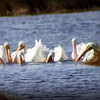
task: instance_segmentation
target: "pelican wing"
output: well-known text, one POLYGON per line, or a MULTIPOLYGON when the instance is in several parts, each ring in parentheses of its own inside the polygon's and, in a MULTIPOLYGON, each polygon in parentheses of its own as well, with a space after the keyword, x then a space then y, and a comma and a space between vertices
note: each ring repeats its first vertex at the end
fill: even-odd
POLYGON ((67 57, 65 53, 63 48, 59 45, 59 46, 54 48, 54 53, 55 53, 54 57, 54 61, 63 61, 67 60, 67 57))
POLYGON ((3 61, 5 64, 6 60, 6 56, 5 52, 4 47, 3 45, 0 45, 0 57, 3 61))
POLYGON ((81 43, 79 44, 78 44, 76 48, 77 50, 77 54, 79 55, 85 50, 86 44, 85 43, 81 43))
POLYGON ((39 43, 36 39, 35 41, 35 46, 31 49, 25 54, 25 61, 28 62, 36 62, 34 63, 40 62, 44 62, 45 60, 45 58, 43 54, 43 49, 42 51, 41 45, 42 45, 40 41, 39 43))

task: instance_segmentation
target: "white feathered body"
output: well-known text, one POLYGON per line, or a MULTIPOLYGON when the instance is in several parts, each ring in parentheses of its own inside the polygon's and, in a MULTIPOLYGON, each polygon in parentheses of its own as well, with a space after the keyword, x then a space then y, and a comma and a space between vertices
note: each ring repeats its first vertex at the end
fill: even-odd
POLYGON ((67 56, 64 51, 64 50, 59 44, 59 46, 54 48, 54 60, 55 62, 59 61, 63 61, 67 60, 67 56))
POLYGON ((42 45, 41 40, 37 41, 36 39, 35 42, 35 46, 32 48, 27 50, 27 53, 25 55, 25 62, 32 62, 36 63, 41 62, 45 62, 46 57, 45 56, 44 52, 47 50, 49 50, 44 46, 42 45))
MULTIPOLYGON (((81 55, 81 54, 85 49, 87 45, 87 43, 83 43, 83 42, 79 44, 76 46, 76 57, 80 55, 81 55)), ((82 62, 85 62, 91 59, 92 57, 93 59, 94 52, 95 51, 91 50, 85 54, 82 58, 82 60, 81 58, 82 62)), ((74 58, 74 52, 72 52, 72 58, 74 58)))
POLYGON ((6 55, 5 50, 3 45, 0 45, 0 57, 5 64, 6 62, 6 55))

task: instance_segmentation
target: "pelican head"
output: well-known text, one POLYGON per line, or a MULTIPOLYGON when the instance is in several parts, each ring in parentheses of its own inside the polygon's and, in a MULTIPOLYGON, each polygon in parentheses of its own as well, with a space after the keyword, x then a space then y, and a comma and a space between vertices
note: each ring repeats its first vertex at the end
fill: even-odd
POLYGON ((52 50, 51 49, 50 53, 49 53, 47 58, 46 59, 46 63, 49 62, 53 62, 54 56, 54 51, 52 50))
POLYGON ((4 43, 4 48, 9 49, 10 47, 9 43, 7 42, 4 43))
POLYGON ((11 58, 11 54, 10 50, 11 52, 10 47, 10 45, 7 41, 6 43, 5 41, 4 46, 6 54, 6 59, 8 64, 9 63, 13 60, 11 58))
POLYGON ((20 51, 18 53, 18 64, 23 64, 24 62, 24 53, 20 51))
POLYGON ((76 44, 76 39, 74 38, 73 37, 72 42, 73 45, 76 44))
POLYGON ((24 41, 20 41, 18 45, 18 49, 16 50, 20 50, 19 51, 26 47, 25 42, 24 41))
POLYGON ((84 51, 75 59, 75 62, 78 62, 82 56, 83 56, 89 51, 92 49, 95 50, 97 49, 97 44, 93 42, 91 42, 87 44, 84 51))

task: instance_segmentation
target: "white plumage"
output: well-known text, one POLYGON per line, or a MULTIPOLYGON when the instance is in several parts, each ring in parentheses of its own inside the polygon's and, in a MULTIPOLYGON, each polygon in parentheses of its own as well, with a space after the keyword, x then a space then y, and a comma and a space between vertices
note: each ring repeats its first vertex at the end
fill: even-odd
POLYGON ((19 55, 22 54, 18 52, 20 51, 23 52, 24 56, 24 62, 29 63, 36 63, 45 62, 46 57, 45 52, 48 52, 50 50, 45 46, 47 45, 42 45, 41 40, 37 41, 39 40, 35 40, 35 46, 32 48, 30 48, 26 49, 26 45, 24 41, 23 41, 18 44, 18 48, 17 51, 15 51, 12 55, 13 61, 11 62, 18 62, 19 55))
POLYGON ((73 60, 75 60, 78 55, 80 55, 85 48, 86 44, 85 43, 81 43, 77 45, 76 43, 76 39, 74 37, 72 40, 72 48, 73 48, 71 57, 72 57, 73 60))
POLYGON ((85 58, 84 63, 94 65, 100 65, 100 48, 97 44, 93 42, 91 42, 87 43, 87 44, 84 51, 75 59, 75 62, 78 62, 85 54, 85 58))
POLYGON ((58 62, 67 60, 67 55, 65 53, 63 48, 59 45, 59 46, 54 48, 54 50, 50 50, 50 52, 47 57, 46 62, 58 62))
POLYGON ((35 42, 35 46, 32 48, 27 50, 27 53, 25 55, 25 62, 32 62, 36 63, 41 62, 45 62, 45 58, 46 59, 44 54, 43 51, 43 46, 41 42, 41 40, 39 40, 39 43, 36 39, 35 42))
POLYGON ((1 59, 3 63, 11 63, 11 59, 12 61, 11 57, 11 53, 10 46, 8 42, 5 42, 4 45, 0 45, 0 59, 1 59))
POLYGON ((67 56, 64 51, 64 50, 59 44, 59 46, 54 48, 54 60, 55 62, 59 61, 63 61, 67 60, 67 56))
POLYGON ((0 57, 5 64, 6 62, 6 55, 4 47, 4 45, 0 45, 0 57))
POLYGON ((13 64, 14 62, 17 63, 18 61, 18 57, 17 56, 19 51, 23 52, 25 55, 26 51, 26 45, 24 41, 20 41, 18 45, 18 47, 16 51, 15 51, 11 54, 12 62, 13 64))
MULTIPOLYGON (((74 61, 78 56, 82 54, 82 53, 85 49, 88 43, 83 43, 83 42, 77 45, 76 44, 76 39, 74 37, 72 40, 72 48, 73 46, 72 55, 71 56, 74 61)), ((82 56, 81 61, 83 62, 87 61, 93 57, 93 52, 95 51, 91 50, 90 51, 85 54, 87 55, 82 56)))

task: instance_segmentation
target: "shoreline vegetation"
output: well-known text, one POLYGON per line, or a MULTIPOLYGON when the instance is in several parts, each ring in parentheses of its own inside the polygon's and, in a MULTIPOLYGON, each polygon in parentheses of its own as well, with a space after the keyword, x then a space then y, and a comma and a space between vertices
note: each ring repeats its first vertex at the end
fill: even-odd
POLYGON ((16 97, 13 95, 9 95, 5 93, 1 93, 0 91, 0 100, 21 100, 21 98, 16 97))
POLYGON ((0 16, 12 16, 27 15, 45 14, 52 13, 66 13, 73 12, 88 11, 93 10, 91 11, 96 10, 100 10, 100 0, 1 0, 0 7, 0 16))

